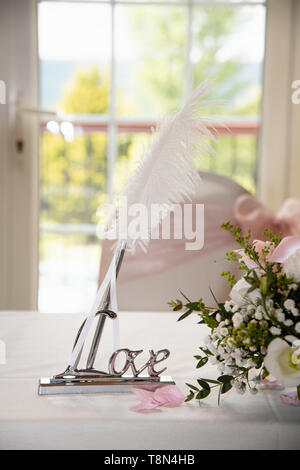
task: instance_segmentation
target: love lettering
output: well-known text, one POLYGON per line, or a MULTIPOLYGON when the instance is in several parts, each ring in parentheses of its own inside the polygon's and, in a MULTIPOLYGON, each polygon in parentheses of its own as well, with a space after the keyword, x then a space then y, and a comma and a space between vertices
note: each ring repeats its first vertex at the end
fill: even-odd
POLYGON ((144 350, 131 350, 124 348, 115 351, 112 355, 109 361, 109 374, 116 376, 123 376, 130 368, 134 377, 138 376, 146 369, 148 369, 148 373, 150 377, 158 377, 162 372, 166 370, 166 367, 160 370, 159 371, 155 370, 155 366, 169 357, 170 353, 168 349, 163 349, 156 352, 149 350, 150 356, 147 362, 141 367, 137 369, 135 362, 136 357, 141 354, 144 350), (121 353, 125 353, 125 362, 122 368, 118 371, 116 365, 117 359, 121 353))

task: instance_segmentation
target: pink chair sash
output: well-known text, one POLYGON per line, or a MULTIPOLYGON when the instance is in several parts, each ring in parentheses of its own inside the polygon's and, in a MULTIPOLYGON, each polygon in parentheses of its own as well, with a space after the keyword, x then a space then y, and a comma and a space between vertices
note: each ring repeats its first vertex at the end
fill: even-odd
POLYGON ((233 212, 236 222, 242 229, 243 233, 246 233, 250 228, 252 236, 252 239, 262 239, 262 233, 266 227, 274 233, 282 232, 283 237, 291 235, 300 235, 300 198, 291 198, 286 200, 276 215, 255 197, 249 194, 243 194, 238 197, 235 203, 233 212))

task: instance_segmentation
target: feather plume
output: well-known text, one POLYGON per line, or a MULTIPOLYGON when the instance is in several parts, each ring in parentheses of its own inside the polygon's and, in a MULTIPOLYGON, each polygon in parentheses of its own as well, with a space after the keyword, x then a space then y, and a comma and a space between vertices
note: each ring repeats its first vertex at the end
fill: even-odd
MULTIPOLYGON (((208 129, 207 125, 211 120, 210 116, 201 115, 201 109, 216 103, 203 99, 211 89, 210 83, 206 81, 196 88, 181 110, 181 111, 164 119, 153 134, 152 141, 143 153, 136 169, 126 183, 122 196, 126 196, 128 207, 135 203, 141 203, 149 209, 152 204, 159 204, 163 207, 167 208, 162 217, 163 218, 173 205, 190 199, 196 191, 201 179, 195 164, 195 158, 200 158, 205 155, 214 155, 215 153, 212 143, 216 139, 215 134, 208 129)), ((130 249, 136 244, 136 240, 127 240, 130 249)), ((140 246, 147 245, 147 240, 137 240, 140 246)))

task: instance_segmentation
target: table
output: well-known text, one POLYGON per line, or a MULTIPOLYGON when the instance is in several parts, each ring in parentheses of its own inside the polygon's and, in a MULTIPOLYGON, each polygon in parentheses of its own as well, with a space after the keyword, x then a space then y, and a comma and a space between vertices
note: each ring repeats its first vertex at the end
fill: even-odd
MULTIPOLYGON (((84 316, 76 314, 41 314, 33 312, 11 312, 0 312, 0 339, 6 344, 6 364, 0 364, 0 449, 185 449, 300 449, 300 408, 285 405, 279 400, 279 391, 264 391, 254 396, 249 393, 242 396, 233 391, 224 396, 221 407, 217 407, 217 395, 211 396, 200 405, 196 402, 185 403, 180 407, 171 409, 165 408, 150 414, 138 414, 128 409, 138 402, 133 394, 111 394, 64 396, 37 396, 38 377, 49 376, 63 371, 68 361, 74 338, 84 316)), ((144 349, 142 360, 147 358, 148 349, 168 348, 172 352, 168 360, 168 374, 172 375, 179 387, 186 393, 185 381, 191 382, 199 375, 212 378, 216 377, 217 372, 213 366, 205 366, 201 371, 196 371, 193 357, 207 332, 206 326, 197 325, 197 317, 191 317, 178 324, 176 314, 170 312, 140 313, 120 312, 120 347, 144 349)), ((112 351, 112 321, 107 320, 96 366, 106 370, 108 359, 112 351)))

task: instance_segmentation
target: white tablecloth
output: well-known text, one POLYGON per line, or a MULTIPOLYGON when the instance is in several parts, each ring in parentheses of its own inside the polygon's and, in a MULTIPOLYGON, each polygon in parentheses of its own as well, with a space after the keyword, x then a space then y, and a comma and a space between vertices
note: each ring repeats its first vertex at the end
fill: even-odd
MULTIPOLYGON (((6 343, 6 364, 0 366, 0 449, 232 449, 300 449, 300 408, 281 404, 278 391, 264 391, 254 396, 249 393, 241 396, 232 391, 223 397, 222 406, 217 408, 217 397, 213 394, 201 406, 196 402, 185 403, 180 407, 171 409, 165 408, 150 414, 140 414, 128 410, 138 401, 133 394, 112 394, 61 396, 37 396, 38 378, 52 375, 64 371, 77 329, 84 317, 80 315, 41 314, 30 312, 0 312, 0 339, 6 343)), ((201 371, 195 371, 193 355, 201 343, 201 339, 206 333, 205 328, 196 324, 196 317, 177 323, 177 316, 172 313, 124 313, 120 314, 121 347, 144 349, 143 357, 147 360, 147 349, 170 348, 171 355, 167 362, 168 370, 182 390, 186 392, 185 381, 190 382, 199 375, 214 378, 217 373, 214 368, 205 366, 201 371)), ((112 322, 108 319, 98 357, 97 367, 106 369, 108 359, 112 351, 112 322)))

